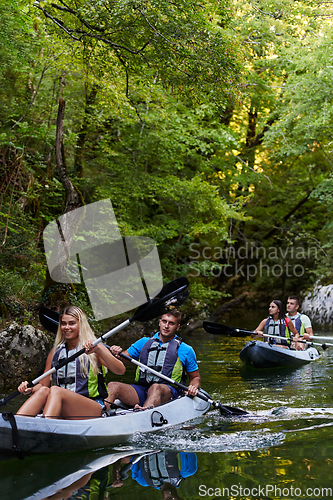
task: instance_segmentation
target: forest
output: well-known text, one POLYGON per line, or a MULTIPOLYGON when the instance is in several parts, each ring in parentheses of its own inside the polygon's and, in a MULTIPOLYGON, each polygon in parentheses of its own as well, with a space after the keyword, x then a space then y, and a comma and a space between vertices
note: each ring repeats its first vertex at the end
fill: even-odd
POLYGON ((332 283, 333 227, 333 64, 332 3, 309 0, 153 0, 0 0, 0 307, 2 323, 14 319, 26 324, 32 320, 40 303, 56 308, 70 302, 90 310, 84 285, 57 283, 50 278, 45 257, 43 231, 47 225, 73 209, 110 198, 122 236, 150 236, 157 244, 165 283, 179 276, 187 276, 191 284, 191 297, 186 306, 193 317, 208 316, 221 305, 248 292, 249 307, 295 293, 302 296, 317 283, 332 283))

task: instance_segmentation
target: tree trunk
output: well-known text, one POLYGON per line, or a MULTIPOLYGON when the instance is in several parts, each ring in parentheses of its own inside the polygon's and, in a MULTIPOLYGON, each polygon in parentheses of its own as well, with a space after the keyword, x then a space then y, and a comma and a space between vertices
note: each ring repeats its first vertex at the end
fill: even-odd
POLYGON ((94 85, 86 100, 85 112, 84 119, 79 132, 76 145, 74 161, 74 170, 76 174, 79 178, 83 178, 83 150, 87 136, 88 132, 89 119, 88 119, 91 114, 92 110, 92 106, 95 102, 98 90, 98 86, 94 85))
MULTIPOLYGON (((62 227, 58 224, 59 231, 61 232, 61 239, 57 245, 53 249, 54 254, 58 255, 60 264, 51 276, 48 268, 47 270, 42 298, 42 302, 51 306, 61 307, 67 291, 73 286, 69 283, 65 285, 67 272, 66 271, 67 260, 70 253, 70 247, 74 233, 74 228, 78 223, 83 214, 78 214, 77 219, 71 219, 71 228, 67 229, 63 223, 62 227), (67 235, 65 240, 63 234, 67 235)), ((65 190, 65 205, 64 214, 84 205, 81 193, 76 189, 68 176, 66 167, 63 143, 63 125, 65 109, 65 100, 60 97, 58 110, 55 151, 57 168, 60 180, 65 190)))
POLYGON ((68 212, 85 204, 84 203, 81 194, 76 189, 68 176, 63 151, 63 124, 65 108, 65 100, 62 98, 59 99, 59 104, 57 120, 56 143, 55 147, 56 155, 56 161, 60 180, 65 190, 65 208, 64 213, 68 212))

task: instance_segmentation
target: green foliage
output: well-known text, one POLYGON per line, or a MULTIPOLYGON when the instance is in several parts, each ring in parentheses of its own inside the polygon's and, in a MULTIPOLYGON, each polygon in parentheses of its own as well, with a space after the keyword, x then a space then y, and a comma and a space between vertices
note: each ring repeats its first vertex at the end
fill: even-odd
MULTIPOLYGON (((330 280, 330 261, 333 245, 329 235, 332 226, 331 143, 332 118, 331 29, 325 17, 325 7, 311 1, 294 2, 290 0, 238 2, 205 1, 200 3, 159 0, 154 3, 122 0, 99 2, 81 0, 77 2, 2 2, 0 13, 0 95, 3 105, 0 111, 0 268, 3 278, 1 301, 3 315, 12 313, 13 304, 23 304, 19 313, 41 299, 46 269, 42 233, 47 224, 63 214, 65 193, 57 170, 54 148, 59 97, 66 103, 63 133, 64 156, 68 175, 87 204, 106 198, 111 198, 122 235, 148 235, 157 241, 165 281, 184 273, 191 277, 193 302, 203 303, 206 313, 222 301, 226 289, 234 294, 251 286, 263 292, 274 290, 295 292, 323 276, 330 280), (230 264, 236 269, 237 257, 226 259, 218 255, 208 259, 202 253, 203 248, 242 248, 247 244, 263 249, 280 248, 284 253, 292 248, 319 248, 316 257, 288 257, 289 266, 303 265, 305 274, 300 277, 263 273, 250 277, 240 275, 237 281, 222 272, 230 264), (196 243, 201 255, 193 265, 191 243, 196 243)), ((65 286, 47 281, 44 299, 57 306, 71 300, 91 312, 84 286, 65 286)), ((270 268, 285 264, 283 257, 272 256, 261 262, 270 268)), ((247 264, 258 266, 261 260, 250 257, 247 264)))
MULTIPOLYGON (((220 4, 213 15, 211 3, 176 5, 162 0, 153 6, 131 2, 101 3, 83 2, 77 5, 77 16, 57 9, 57 4, 38 3, 45 14, 57 12, 70 27, 72 38, 82 37, 76 30, 87 20, 91 23, 88 35, 75 44, 46 18, 36 16, 36 8, 14 2, 6 5, 0 14, 0 25, 4 35, 0 49, 3 112, 0 116, 1 165, 0 204, 1 273, 6 277, 1 301, 4 315, 12 314, 11 304, 22 303, 22 313, 26 321, 33 302, 41 299, 46 272, 42 236, 44 227, 62 214, 64 207, 64 190, 59 180, 54 156, 55 126, 59 96, 65 98, 64 147, 67 172, 87 204, 110 196, 123 234, 143 234, 153 237, 158 244, 165 280, 185 271, 189 242, 201 236, 227 238, 228 219, 241 219, 240 205, 230 206, 225 199, 218 174, 224 167, 227 149, 238 146, 237 136, 221 122, 226 95, 237 95, 241 61, 235 56, 238 38, 226 28, 230 18, 220 4), (13 289, 13 276, 17 276, 18 289, 13 289)), ((57 306, 73 301, 91 312, 84 287, 48 283, 42 299, 57 306)), ((199 293, 209 301, 220 293, 205 292, 202 284, 199 293)))
POLYGON ((238 45, 237 38, 223 27, 228 24, 227 10, 221 2, 204 1, 199 4, 189 0, 181 0, 176 3, 165 0, 157 0, 150 2, 116 0, 99 2, 88 0, 82 0, 78 2, 69 1, 66 5, 62 2, 45 2, 37 1, 34 5, 42 11, 47 18, 52 21, 59 31, 79 42, 89 45, 92 49, 101 44, 105 44, 119 62, 126 76, 127 93, 131 98, 132 84, 128 81, 137 74, 142 80, 153 81, 170 86, 175 90, 196 100, 201 93, 220 102, 222 89, 227 93, 237 94, 236 85, 240 78, 239 52, 236 57, 238 45), (218 14, 213 13, 218 6, 218 14))
POLYGON ((200 312, 204 312, 205 314, 209 314, 209 312, 216 308, 217 304, 220 303, 222 298, 228 297, 228 294, 215 290, 210 287, 208 287, 204 284, 199 282, 194 282, 191 286, 191 306, 195 308, 197 315, 199 311, 200 312))

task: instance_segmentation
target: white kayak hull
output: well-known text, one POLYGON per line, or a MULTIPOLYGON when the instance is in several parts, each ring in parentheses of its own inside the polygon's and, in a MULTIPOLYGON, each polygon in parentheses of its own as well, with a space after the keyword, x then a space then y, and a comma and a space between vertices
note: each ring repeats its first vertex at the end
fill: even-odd
POLYGON ((196 397, 192 398, 183 396, 158 407, 141 411, 127 410, 122 410, 113 416, 82 420, 45 419, 40 417, 34 417, 14 416, 17 428, 17 436, 16 439, 11 424, 3 418, 3 413, 0 418, 0 451, 12 451, 15 443, 24 454, 37 453, 54 453, 83 450, 115 445, 129 441, 135 433, 144 433, 158 431, 196 418, 206 413, 210 407, 210 403, 196 397))
POLYGON ((317 360, 320 356, 319 352, 313 346, 303 351, 301 351, 286 349, 280 346, 266 342, 258 341, 251 341, 244 347, 240 353, 240 359, 246 364, 258 368, 268 368, 288 366, 290 367, 295 366, 295 367, 317 360))

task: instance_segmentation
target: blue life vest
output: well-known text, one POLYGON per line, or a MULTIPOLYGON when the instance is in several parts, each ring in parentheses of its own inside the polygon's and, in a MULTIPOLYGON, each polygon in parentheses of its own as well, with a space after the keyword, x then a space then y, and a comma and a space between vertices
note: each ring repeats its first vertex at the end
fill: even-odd
MULTIPOLYGON (((178 349, 182 341, 181 339, 175 338, 166 343, 162 343, 156 338, 150 338, 143 347, 140 354, 140 362, 170 378, 177 382, 181 382, 183 378, 183 366, 178 356, 178 349)), ((154 383, 167 383, 166 381, 153 374, 138 367, 136 373, 135 382, 144 385, 150 385, 154 383)))
MULTIPOLYGON (((97 376, 94 373, 88 357, 88 376, 83 375, 81 372, 81 367, 79 358, 77 358, 61 368, 52 374, 52 384, 57 386, 62 387, 87 397, 94 399, 103 399, 107 398, 108 394, 104 378, 105 374, 105 370, 104 366, 100 367, 97 376)), ((66 344, 60 344, 55 353, 52 360, 52 367, 56 366, 61 359, 68 358, 78 350, 76 349, 69 351, 66 344)))
POLYGON ((268 339, 267 336, 265 340, 275 344, 285 345, 290 346, 290 332, 288 328, 286 323, 286 319, 284 320, 279 319, 277 322, 274 322, 273 317, 269 316, 264 327, 265 334, 283 337, 280 339, 276 339, 274 338, 268 339))

